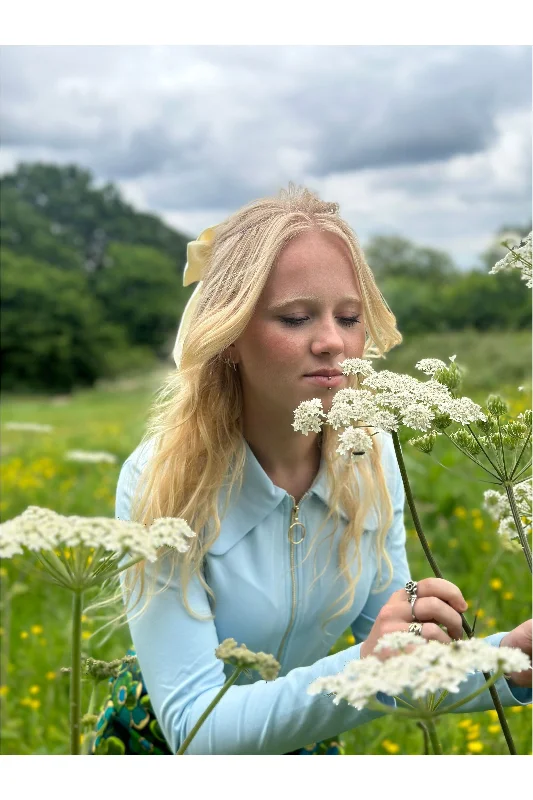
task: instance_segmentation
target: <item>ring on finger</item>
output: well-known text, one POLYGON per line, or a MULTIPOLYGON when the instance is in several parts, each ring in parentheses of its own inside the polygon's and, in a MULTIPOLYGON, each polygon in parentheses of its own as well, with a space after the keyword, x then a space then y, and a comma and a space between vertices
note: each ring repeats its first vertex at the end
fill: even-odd
POLYGON ((409 601, 411 608, 412 619, 417 622, 418 622, 414 612, 414 605, 417 599, 417 597, 416 593, 409 595, 409 601))
POLYGON ((422 631, 423 623, 421 623, 417 621, 418 622, 413 622, 409 625, 408 632, 410 633, 414 633, 415 635, 422 636, 422 631))
POLYGON ((408 595, 417 594, 417 583, 416 581, 408 580, 405 585, 405 589, 408 595))

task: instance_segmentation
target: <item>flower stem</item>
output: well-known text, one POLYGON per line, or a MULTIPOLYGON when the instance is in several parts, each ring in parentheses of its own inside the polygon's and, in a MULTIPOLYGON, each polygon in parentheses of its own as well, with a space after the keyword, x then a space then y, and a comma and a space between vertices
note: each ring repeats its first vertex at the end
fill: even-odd
POLYGON ((532 433, 531 429, 524 443, 521 451, 511 471, 510 475, 510 479, 515 479, 515 473, 521 460, 523 455, 526 450, 530 440, 532 433))
MULTIPOLYGON (((85 733, 83 752, 86 755, 91 754, 92 745, 95 737, 95 733, 89 724, 85 733)), ((94 710, 98 685, 98 681, 93 679, 87 714, 94 714, 94 710)))
POLYGON ((183 755, 196 734, 205 720, 223 696, 235 682, 242 671, 242 667, 236 667, 235 670, 226 682, 222 688, 201 716, 178 750, 176 755, 183 755))
POLYGON ((429 755, 429 736, 427 724, 419 720, 416 724, 422 730, 424 743, 424 755, 429 755))
POLYGON ((504 485, 506 490, 508 499, 519 538, 530 572, 532 572, 532 556, 528 541, 523 528, 513 489, 512 483, 506 481, 504 485))
POLYGON ((72 617, 71 667, 70 678, 70 719, 71 747, 70 751, 72 755, 79 755, 80 751, 81 689, 81 623, 83 596, 83 592, 77 591, 73 592, 72 617))
MULTIPOLYGON (((436 577, 442 578, 442 574, 430 549, 422 528, 409 482, 399 439, 397 432, 393 431, 392 436, 394 448, 404 487, 405 493, 415 528, 429 563, 436 577)), ((490 673, 483 672, 485 680, 489 685, 489 689, 510 754, 517 754, 510 730, 496 688, 492 685, 490 673)), ((462 626, 468 637, 472 638, 473 632, 465 617, 461 613, 462 626)))
POLYGON ((436 727, 434 721, 430 717, 425 720, 425 724, 427 725, 428 732, 432 747, 435 755, 442 755, 443 753, 442 747, 439 739, 437 735, 436 727))

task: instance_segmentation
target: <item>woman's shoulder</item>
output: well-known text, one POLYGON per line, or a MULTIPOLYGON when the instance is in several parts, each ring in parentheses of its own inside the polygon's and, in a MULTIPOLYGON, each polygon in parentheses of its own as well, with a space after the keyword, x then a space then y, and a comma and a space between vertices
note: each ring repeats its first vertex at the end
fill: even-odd
POLYGON ((126 459, 123 464, 122 469, 126 469, 129 471, 133 471, 139 474, 143 471, 154 451, 155 445, 155 438, 153 437, 149 439, 143 440, 126 459))

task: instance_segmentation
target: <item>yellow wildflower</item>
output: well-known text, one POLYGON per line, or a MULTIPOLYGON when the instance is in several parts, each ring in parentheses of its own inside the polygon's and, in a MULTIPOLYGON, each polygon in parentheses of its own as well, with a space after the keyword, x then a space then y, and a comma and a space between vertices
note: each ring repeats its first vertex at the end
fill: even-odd
POLYGON ((498 715, 496 710, 492 709, 486 711, 487 715, 493 720, 498 720, 498 715))
POLYGON ((501 726, 498 724, 490 724, 487 729, 489 733, 494 734, 496 734, 501 731, 501 726))
POLYGON ((458 723, 458 727, 461 728, 469 728, 473 725, 473 721, 470 719, 465 719, 458 723))
POLYGON ((480 544, 480 547, 483 552, 490 552, 491 548, 490 544, 488 542, 484 541, 483 540, 480 544))
POLYGON ((6 696, 9 690, 9 688, 7 685, 4 685, 0 686, 0 695, 1 697, 6 696))
POLYGON ((34 695, 39 693, 40 692, 40 688, 38 685, 34 685, 30 687, 29 692, 30 694, 34 695))
POLYGON ((400 748, 399 745, 387 739, 385 739, 382 743, 383 748, 390 754, 394 754, 398 753, 400 748))
POLYGON ((31 626, 31 633, 36 635, 41 634, 44 630, 42 626, 38 624, 31 626))
POLYGON ((474 740, 479 738, 480 732, 480 725, 478 724, 474 724, 476 725, 472 725, 472 727, 468 729, 467 734, 467 738, 469 741, 474 740))
POLYGON ((514 706, 510 708, 513 713, 520 713, 523 711, 524 707, 522 706, 514 706))
POLYGON ((514 593, 510 591, 507 591, 502 594, 502 598, 505 600, 512 600, 514 597, 514 593))
POLYGON ((455 508, 453 514, 457 517, 461 519, 465 519, 467 515, 467 512, 465 508, 461 506, 459 506, 455 508))
POLYGON ((485 616, 485 612, 484 609, 480 608, 477 612, 477 616, 480 620, 481 619, 485 616))
POLYGON ((20 634, 20 638, 24 640, 25 639, 27 639, 29 635, 26 631, 22 631, 20 634))
POLYGON ((41 704, 40 700, 36 699, 30 701, 29 705, 32 710, 35 710, 39 709, 41 704))
POLYGON ((31 698, 27 697, 20 699, 20 704, 24 706, 28 706, 33 702, 31 698))
POLYGON ((475 508, 473 510, 472 508, 471 515, 474 517, 481 517, 481 512, 479 509, 475 508))
POLYGON ((457 547, 458 543, 458 540, 455 538, 453 538, 448 540, 448 546, 453 549, 457 547))
POLYGON ((355 642, 355 638, 353 635, 349 635, 346 640, 349 645, 353 645, 357 642, 355 642))
POLYGON ((90 638, 91 636, 91 632, 89 631, 82 631, 82 632, 81 636, 83 640, 86 640, 90 638))
POLYGON ((54 680, 57 676, 56 677, 56 672, 53 671, 49 671, 45 674, 45 678, 48 680, 54 680))
POLYGON ((483 744, 481 741, 477 740, 478 741, 472 741, 468 742, 467 747, 468 751, 472 753, 479 753, 483 751, 483 744))
POLYGON ((475 518, 473 521, 473 526, 475 530, 482 530, 484 526, 484 522, 483 519, 479 518, 475 518))
POLYGON ((0 577, 5 578, 8 576, 8 573, 6 568, 4 567, 0 567, 0 577))
POLYGON ((486 620, 486 622, 487 626, 491 627, 495 627, 497 623, 497 622, 496 618, 492 617, 491 617, 486 620))
POLYGON ((502 583, 501 579, 497 578, 495 578, 491 580, 489 584, 493 590, 497 590, 501 589, 503 584, 502 583))

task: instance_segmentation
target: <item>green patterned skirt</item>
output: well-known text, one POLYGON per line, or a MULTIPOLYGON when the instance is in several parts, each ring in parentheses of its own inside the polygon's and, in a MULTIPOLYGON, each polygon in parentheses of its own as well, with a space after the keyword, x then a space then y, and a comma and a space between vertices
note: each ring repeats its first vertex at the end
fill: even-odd
MULTIPOLYGON (((115 678, 109 678, 109 694, 98 717, 93 734, 94 738, 91 749, 91 754, 102 755, 139 755, 143 754, 172 755, 153 711, 138 663, 134 662, 125 665, 115 678)), ((313 743, 289 754, 308 755, 337 755, 345 753, 338 739, 331 738, 317 743, 313 743)), ((131 648, 126 655, 136 656, 135 650, 131 648)))

